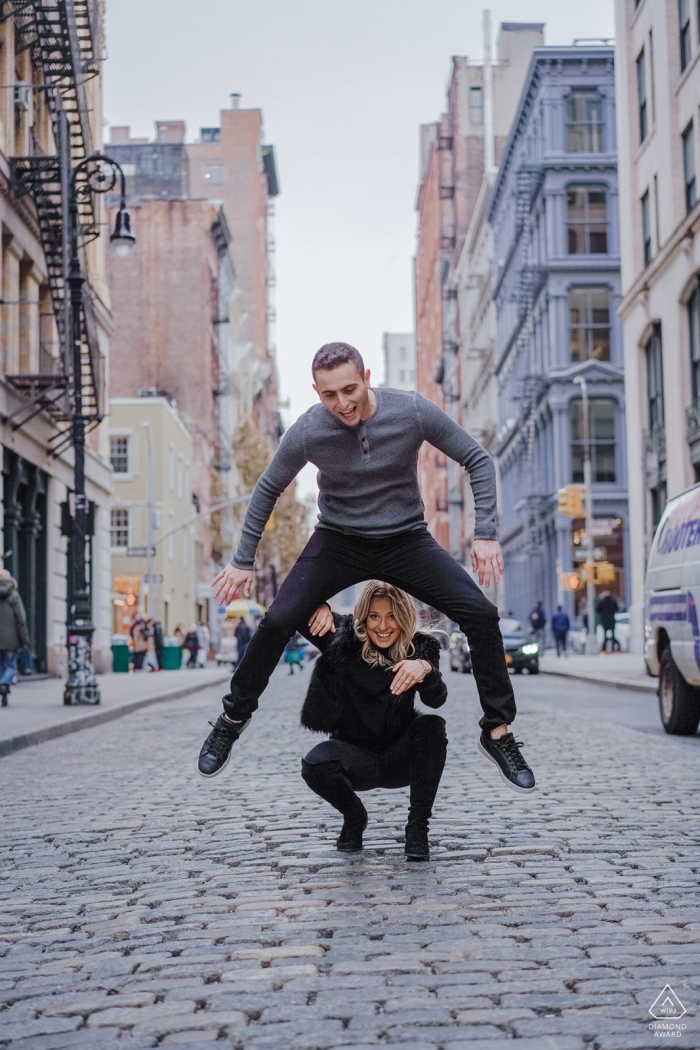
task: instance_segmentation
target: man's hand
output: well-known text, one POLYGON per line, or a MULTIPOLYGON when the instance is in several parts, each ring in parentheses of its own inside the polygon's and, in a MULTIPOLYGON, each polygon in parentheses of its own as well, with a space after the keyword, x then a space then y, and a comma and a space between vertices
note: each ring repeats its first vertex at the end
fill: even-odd
POLYGON ((332 611, 327 603, 324 603, 317 608, 308 622, 308 624, 311 634, 315 636, 323 636, 329 631, 334 634, 336 630, 332 611))
POLYGON ((212 583, 214 594, 221 604, 228 605, 242 590, 245 597, 250 597, 254 574, 253 570, 241 569, 229 563, 214 579, 212 583))
POLYGON ((496 585, 504 573, 504 565, 500 545, 497 540, 481 539, 475 539, 472 543, 471 554, 472 568, 478 575, 479 584, 486 587, 490 586, 492 573, 496 585))

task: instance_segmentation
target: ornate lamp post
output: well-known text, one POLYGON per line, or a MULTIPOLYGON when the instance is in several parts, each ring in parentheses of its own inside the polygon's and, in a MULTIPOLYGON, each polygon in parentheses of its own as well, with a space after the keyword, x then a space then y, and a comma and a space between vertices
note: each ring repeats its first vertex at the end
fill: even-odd
POLYGON ((124 172, 118 163, 97 153, 84 160, 72 170, 69 183, 68 224, 70 243, 70 265, 67 282, 70 292, 70 309, 66 327, 66 339, 70 341, 66 358, 72 373, 72 442, 74 450, 74 505, 71 509, 72 530, 71 539, 72 602, 68 610, 67 634, 68 656, 68 677, 64 692, 64 705, 100 704, 100 695, 92 660, 92 636, 95 628, 92 622, 91 551, 90 536, 92 532, 89 503, 85 490, 85 445, 86 421, 83 412, 82 371, 82 311, 84 276, 81 269, 79 255, 79 198, 91 193, 105 194, 111 191, 120 178, 121 201, 110 240, 119 255, 127 255, 135 243, 126 202, 124 172), (86 180, 79 186, 77 180, 82 174, 86 180))

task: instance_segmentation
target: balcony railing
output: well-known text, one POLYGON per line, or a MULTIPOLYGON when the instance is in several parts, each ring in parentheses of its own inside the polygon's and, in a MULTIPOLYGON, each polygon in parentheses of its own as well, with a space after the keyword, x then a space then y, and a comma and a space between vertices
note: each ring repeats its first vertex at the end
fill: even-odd
POLYGON ((686 410, 686 435, 688 443, 692 444, 700 439, 700 399, 696 399, 690 404, 686 410))
POLYGON ((666 461, 666 444, 665 425, 662 423, 656 425, 646 436, 646 449, 647 453, 652 453, 656 455, 660 464, 666 461))

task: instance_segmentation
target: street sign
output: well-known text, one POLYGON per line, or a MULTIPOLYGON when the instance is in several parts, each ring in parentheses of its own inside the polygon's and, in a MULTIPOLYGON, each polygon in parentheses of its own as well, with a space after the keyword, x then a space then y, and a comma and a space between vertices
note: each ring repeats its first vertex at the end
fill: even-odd
POLYGON ((164 584, 164 578, 163 574, 144 574, 143 579, 144 583, 149 584, 164 584))
POLYGON ((132 547, 128 547, 126 553, 128 557, 137 557, 142 558, 155 557, 156 553, 156 549, 155 546, 150 547, 144 546, 136 546, 132 547))

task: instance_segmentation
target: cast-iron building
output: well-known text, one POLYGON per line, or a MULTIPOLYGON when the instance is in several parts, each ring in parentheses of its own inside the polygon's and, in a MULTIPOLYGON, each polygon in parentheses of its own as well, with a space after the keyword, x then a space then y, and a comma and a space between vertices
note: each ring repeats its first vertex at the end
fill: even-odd
MULTIPOLYGON (((494 231, 494 295, 497 319, 495 366, 499 388, 499 429, 497 449, 502 484, 501 535, 506 566, 506 608, 523 619, 539 597, 551 612, 559 598, 557 567, 573 569, 581 548, 586 523, 557 513, 557 489, 583 480, 582 399, 576 376, 587 379, 590 404, 596 554, 616 564, 617 578, 611 589, 623 603, 627 600, 628 530, 622 332, 615 312, 620 293, 614 65, 614 49, 603 45, 536 48, 493 190, 488 217, 494 231)), ((584 591, 566 596, 570 615, 583 612, 584 591)))

